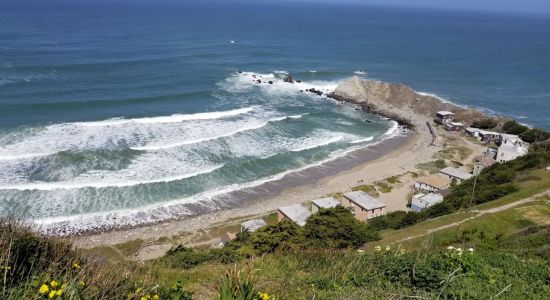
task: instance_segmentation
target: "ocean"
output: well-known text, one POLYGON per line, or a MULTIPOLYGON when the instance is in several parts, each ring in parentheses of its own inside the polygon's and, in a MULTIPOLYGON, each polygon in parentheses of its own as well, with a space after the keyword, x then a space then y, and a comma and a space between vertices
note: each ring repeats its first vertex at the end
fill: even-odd
POLYGON ((407 84, 419 92, 432 94, 460 105, 479 108, 488 113, 511 116, 529 125, 550 129, 550 18, 481 13, 321 4, 226 3, 166 2, 159 4, 116 2, 73 3, 24 1, 16 4, 0 3, 0 215, 13 215, 34 220, 45 227, 56 228, 68 225, 83 230, 106 226, 133 225, 166 220, 191 214, 198 205, 215 209, 217 198, 231 202, 232 192, 276 181, 293 172, 315 167, 403 133, 394 122, 358 111, 353 107, 304 91, 310 87, 329 93, 339 82, 353 76, 407 84), (302 82, 288 83, 282 81, 287 74, 302 82))

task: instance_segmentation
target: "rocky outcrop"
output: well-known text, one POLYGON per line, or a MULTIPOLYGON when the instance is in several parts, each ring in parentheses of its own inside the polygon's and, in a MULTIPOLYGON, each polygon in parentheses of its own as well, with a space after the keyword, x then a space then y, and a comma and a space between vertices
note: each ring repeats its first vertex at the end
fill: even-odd
POLYGON ((340 84, 330 96, 337 100, 355 103, 361 106, 364 110, 385 116, 395 120, 403 125, 418 126, 434 118, 436 111, 446 110, 455 113, 456 119, 468 125, 477 120, 481 120, 485 117, 483 113, 474 109, 466 109, 450 103, 444 102, 437 98, 432 96, 418 94, 408 86, 398 83, 387 83, 379 81, 363 80, 356 76, 351 79, 340 84))
POLYGON ((284 79, 283 80, 284 82, 289 83, 294 83, 294 82, 293 78, 289 75, 286 75, 284 79))

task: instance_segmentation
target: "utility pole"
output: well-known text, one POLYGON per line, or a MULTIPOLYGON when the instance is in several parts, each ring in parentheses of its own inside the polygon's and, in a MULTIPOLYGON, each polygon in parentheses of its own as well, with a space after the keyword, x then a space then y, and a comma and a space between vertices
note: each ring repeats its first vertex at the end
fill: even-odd
POLYGON ((470 202, 468 207, 466 211, 469 212, 470 209, 472 205, 474 197, 475 191, 475 190, 478 176, 477 174, 474 178, 474 182, 471 196, 470 202))

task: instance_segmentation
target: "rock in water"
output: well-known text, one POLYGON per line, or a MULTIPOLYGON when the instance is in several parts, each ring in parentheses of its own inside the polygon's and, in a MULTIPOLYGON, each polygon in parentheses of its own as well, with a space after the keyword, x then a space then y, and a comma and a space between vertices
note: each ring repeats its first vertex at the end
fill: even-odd
POLYGON ((286 75, 284 79, 283 80, 284 82, 289 83, 294 83, 294 82, 293 78, 289 75, 286 75))
POLYGON ((269 84, 273 84, 273 81, 268 81, 269 84))

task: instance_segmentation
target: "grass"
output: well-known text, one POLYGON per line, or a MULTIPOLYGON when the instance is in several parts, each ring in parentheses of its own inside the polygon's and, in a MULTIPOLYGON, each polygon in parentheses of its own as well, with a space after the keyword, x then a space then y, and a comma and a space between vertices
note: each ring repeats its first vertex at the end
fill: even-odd
POLYGON ((447 167, 446 161, 442 159, 438 159, 438 160, 431 161, 429 162, 416 165, 416 168, 426 171, 432 174, 438 173, 440 169, 447 167))
POLYGON ((360 185, 352 188, 352 191, 362 191, 368 194, 373 197, 377 197, 380 195, 375 186, 373 185, 360 185))
POLYGON ((388 193, 392 191, 392 186, 382 181, 378 181, 380 182, 375 182, 374 185, 376 186, 377 190, 383 193, 388 193))

